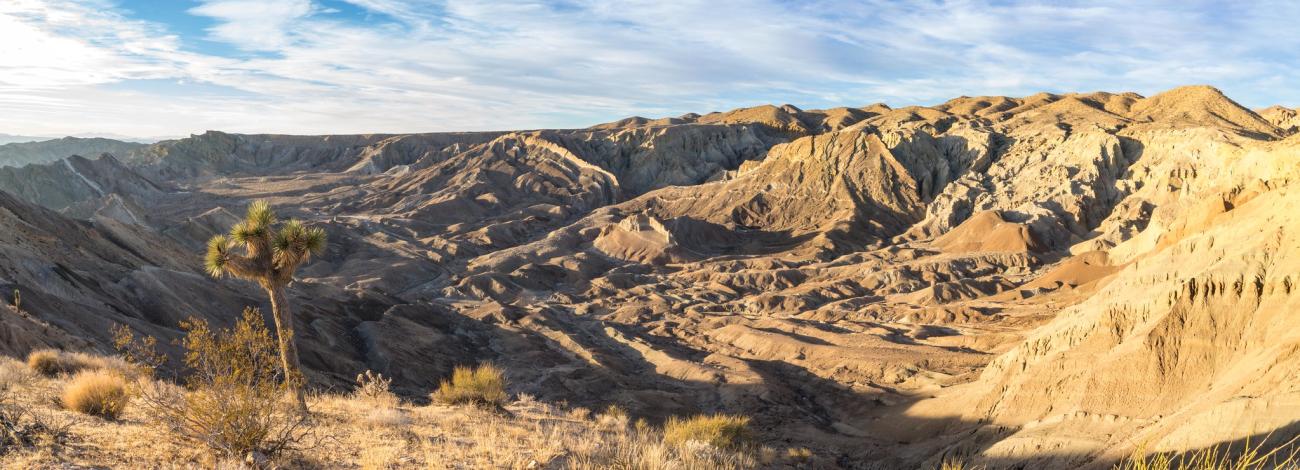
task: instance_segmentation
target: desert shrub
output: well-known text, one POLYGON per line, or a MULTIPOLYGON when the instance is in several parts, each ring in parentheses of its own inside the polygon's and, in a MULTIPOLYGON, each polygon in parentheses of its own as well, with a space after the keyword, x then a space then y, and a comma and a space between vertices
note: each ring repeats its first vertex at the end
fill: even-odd
MULTIPOLYGON (((286 398, 296 387, 297 377, 284 377, 281 373, 277 344, 266 328, 258 309, 246 309, 242 317, 232 328, 215 331, 203 320, 191 318, 180 324, 187 335, 179 341, 185 350, 184 362, 187 368, 183 388, 145 378, 138 381, 135 389, 140 407, 160 425, 179 437, 204 446, 220 456, 239 458, 256 451, 271 455, 300 443, 305 434, 306 415, 298 412, 286 398)), ((132 357, 157 357, 148 352, 150 340, 135 340, 119 329, 117 344, 132 357)))
POLYGON ((455 368, 451 380, 443 380, 438 390, 431 394, 431 399, 435 402, 447 404, 468 404, 477 406, 496 407, 503 406, 508 398, 505 389, 505 380, 503 370, 491 364, 485 364, 473 369, 465 366, 455 368))
POLYGON ((110 420, 115 420, 125 408, 129 398, 127 392, 127 382, 122 376, 116 373, 101 369, 79 372, 65 385, 61 400, 61 404, 67 409, 110 420))
POLYGON ((356 378, 357 386, 353 393, 353 397, 357 399, 377 406, 388 407, 394 407, 398 405, 400 401, 396 395, 390 391, 391 378, 386 378, 382 375, 368 370, 362 374, 358 374, 356 378))
POLYGON ((736 448, 750 440, 748 425, 750 421, 749 417, 721 414, 701 415, 685 419, 672 417, 665 423, 663 439, 665 443, 672 445, 680 445, 692 441, 696 441, 708 444, 718 448, 736 448))

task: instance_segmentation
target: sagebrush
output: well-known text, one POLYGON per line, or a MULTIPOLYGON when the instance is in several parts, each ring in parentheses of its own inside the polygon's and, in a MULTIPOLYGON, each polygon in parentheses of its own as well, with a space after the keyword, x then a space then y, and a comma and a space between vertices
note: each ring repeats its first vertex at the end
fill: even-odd
MULTIPOLYGON (((157 423, 175 435, 204 446, 220 456, 241 457, 251 452, 260 452, 272 455, 302 442, 307 416, 285 398, 298 387, 296 375, 282 376, 277 343, 265 326, 260 311, 251 308, 245 310, 240 320, 230 329, 213 330, 206 321, 192 318, 180 324, 186 335, 179 341, 185 351, 184 362, 187 369, 183 388, 147 377, 138 381, 134 389, 139 403, 157 423)), ((149 357, 148 348, 140 345, 147 342, 119 333, 118 347, 131 352, 134 357, 149 357)))

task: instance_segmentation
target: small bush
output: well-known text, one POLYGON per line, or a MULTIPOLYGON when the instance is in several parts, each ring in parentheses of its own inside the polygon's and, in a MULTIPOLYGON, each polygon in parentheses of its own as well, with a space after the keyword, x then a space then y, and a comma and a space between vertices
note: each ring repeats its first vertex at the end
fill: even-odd
POLYGON ((692 441, 702 442, 720 448, 728 449, 738 447, 750 439, 750 433, 748 427, 749 417, 721 414, 695 416, 687 419, 672 417, 665 423, 663 440, 666 444, 679 445, 692 441))
POLYGON ((400 400, 390 389, 392 379, 368 370, 362 374, 358 374, 356 378, 357 386, 353 393, 353 397, 376 406, 387 407, 395 407, 400 404, 400 400))
POLYGON ((96 370, 78 373, 65 387, 61 400, 62 405, 68 409, 114 421, 124 409, 128 401, 127 384, 123 376, 104 370, 96 370))
MULTIPOLYGON (((138 404, 155 422, 170 433, 206 447, 221 457, 238 458, 257 452, 272 455, 293 447, 304 439, 307 416, 299 412, 285 399, 301 379, 293 375, 286 381, 281 372, 277 344, 266 327, 259 311, 251 308, 245 310, 242 318, 230 329, 213 330, 204 320, 191 318, 180 325, 188 333, 180 342, 186 351, 185 363, 189 370, 185 378, 185 388, 143 378, 134 390, 138 404)), ((128 357, 157 357, 150 351, 154 342, 149 339, 138 340, 125 331, 118 331, 118 348, 130 353, 128 357)), ((150 365, 146 361, 137 369, 149 371, 150 365)))
POLYGON ((435 402, 447 404, 468 404, 477 406, 498 407, 503 406, 508 398, 505 389, 504 372, 499 368, 490 364, 486 364, 474 369, 467 367, 457 367, 454 371, 450 381, 444 380, 437 391, 431 394, 431 399, 435 402))

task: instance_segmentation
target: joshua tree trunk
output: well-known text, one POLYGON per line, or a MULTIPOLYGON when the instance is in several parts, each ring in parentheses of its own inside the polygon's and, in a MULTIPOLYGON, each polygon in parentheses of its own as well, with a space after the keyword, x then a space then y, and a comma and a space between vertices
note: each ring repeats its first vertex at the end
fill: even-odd
POLYGON ((299 411, 306 412, 307 408, 301 382, 306 379, 303 375, 293 330, 293 315, 283 288, 279 287, 267 288, 272 306, 272 313, 276 327, 283 370, 290 387, 290 394, 292 394, 299 411))

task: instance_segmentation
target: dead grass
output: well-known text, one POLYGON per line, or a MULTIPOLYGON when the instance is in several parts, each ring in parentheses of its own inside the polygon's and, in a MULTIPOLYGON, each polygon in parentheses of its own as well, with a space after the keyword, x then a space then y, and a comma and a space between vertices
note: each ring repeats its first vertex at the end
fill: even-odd
POLYGON ((466 367, 457 367, 453 372, 452 379, 443 381, 438 390, 431 394, 431 399, 435 402, 454 405, 467 404, 479 406, 498 407, 504 404, 507 400, 508 396, 505 390, 505 380, 503 370, 491 364, 485 364, 473 369, 466 367))
POLYGON ((1296 446, 1300 435, 1282 444, 1271 447, 1265 447, 1266 442, 1260 442, 1253 445, 1247 440, 1240 452, 1233 452, 1226 448, 1217 446, 1188 453, 1148 453, 1144 447, 1138 447, 1130 457, 1115 466, 1115 470, 1261 470, 1284 469, 1291 470, 1300 469, 1300 446, 1296 446))
POLYGON ((984 470, 985 467, 981 466, 973 466, 969 464, 963 459, 950 457, 944 459, 937 468, 937 470, 984 470))
MULTIPOLYGON (((417 407, 380 393, 348 393, 309 396, 310 418, 305 429, 320 439, 310 445, 299 446, 270 457, 272 465, 288 469, 326 468, 403 469, 555 468, 588 469, 626 468, 631 469, 740 469, 761 467, 781 460, 781 453, 756 447, 725 449, 698 442, 667 444, 659 427, 634 424, 625 411, 614 406, 599 413, 539 401, 527 395, 501 405, 505 413, 479 406, 435 404, 417 407)), ((244 459, 238 455, 217 456, 178 433, 156 425, 157 417, 146 406, 127 406, 115 421, 106 421, 56 406, 53 398, 89 372, 71 376, 64 374, 48 377, 28 371, 25 363, 0 360, 0 381, 13 376, 14 394, 24 408, 57 425, 60 438, 20 449, 0 459, 0 468, 67 468, 90 467, 135 468, 236 468, 244 459)), ((132 382, 184 394, 184 388, 151 379, 146 373, 132 382)))
POLYGON ((116 420, 125 408, 129 400, 126 380, 119 374, 101 369, 79 372, 66 384, 60 402, 67 409, 109 420, 116 420))
POLYGON ((73 374, 85 370, 107 369, 117 371, 125 376, 133 376, 135 371, 133 367, 119 358, 100 356, 85 353, 61 351, 53 349, 43 349, 32 351, 27 357, 27 365, 33 371, 47 377, 52 377, 63 374, 73 374))

